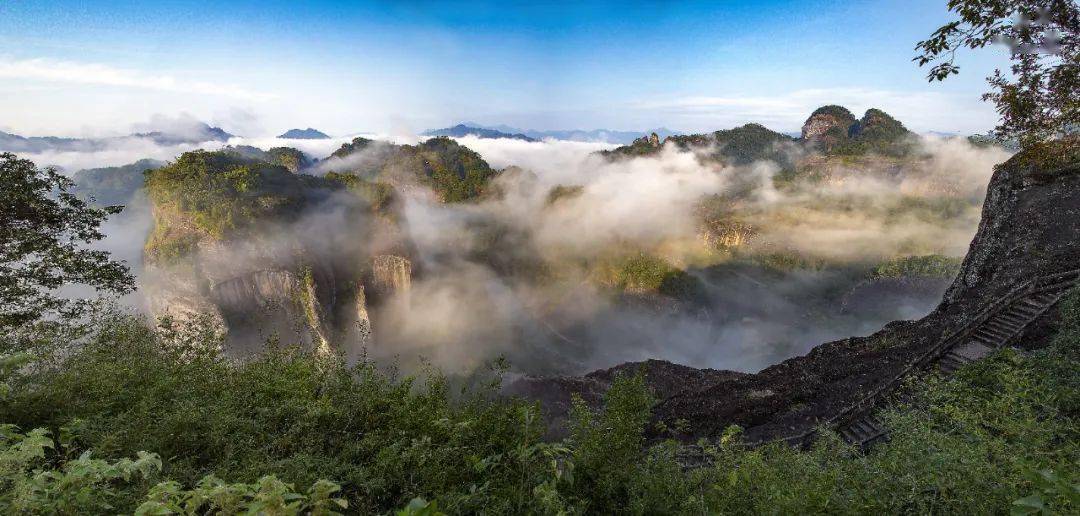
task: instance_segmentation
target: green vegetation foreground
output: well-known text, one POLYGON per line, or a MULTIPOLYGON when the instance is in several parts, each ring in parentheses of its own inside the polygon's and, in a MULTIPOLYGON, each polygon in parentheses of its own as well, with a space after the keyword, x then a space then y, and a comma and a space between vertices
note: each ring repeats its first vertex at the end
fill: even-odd
POLYGON ((269 514, 350 512, 459 513, 701 513, 930 513, 1074 512, 1079 510, 1080 450, 1080 294, 1074 292, 1063 306, 1063 326, 1050 348, 1027 355, 1007 350, 948 379, 928 375, 912 386, 909 398, 884 416, 894 431, 892 440, 862 455, 828 434, 805 452, 778 445, 748 451, 739 446, 737 428, 713 450, 713 466, 685 472, 675 459, 675 442, 647 444, 643 437, 652 400, 641 376, 620 378, 598 412, 579 404, 571 421, 571 438, 561 443, 542 443, 539 407, 495 397, 493 384, 475 381, 466 394, 435 373, 424 378, 396 377, 365 363, 351 367, 285 348, 244 363, 232 363, 217 353, 218 337, 198 325, 150 327, 137 317, 114 313, 100 322, 86 345, 62 350, 63 359, 6 372, 0 436, 0 513, 142 513, 149 514, 263 511, 269 514))

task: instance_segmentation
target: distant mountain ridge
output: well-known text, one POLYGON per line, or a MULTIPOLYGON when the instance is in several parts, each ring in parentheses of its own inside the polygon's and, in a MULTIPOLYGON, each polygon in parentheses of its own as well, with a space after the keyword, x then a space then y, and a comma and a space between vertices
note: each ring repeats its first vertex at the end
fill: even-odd
POLYGON ((517 132, 506 132, 495 129, 474 126, 463 124, 459 124, 452 127, 440 129, 427 130, 421 134, 425 136, 441 136, 456 137, 473 136, 481 138, 494 139, 503 138, 534 142, 538 140, 517 132))
POLYGON ((647 131, 625 131, 601 129, 584 130, 580 129, 562 130, 544 130, 522 129, 502 124, 498 125, 486 125, 474 122, 466 121, 457 125, 478 129, 491 130, 506 134, 519 135, 535 140, 553 139, 571 141, 619 144, 631 144, 635 139, 655 133, 662 139, 679 133, 662 127, 647 131))
POLYGON ((330 136, 316 129, 310 127, 306 129, 301 129, 293 128, 278 136, 278 138, 285 139, 329 139, 330 136))
POLYGON ((904 127, 902 123, 880 109, 872 108, 867 110, 862 118, 858 119, 846 108, 836 105, 827 105, 817 109, 807 118, 798 136, 773 131, 753 122, 736 128, 705 133, 663 137, 656 133, 635 139, 630 144, 598 153, 613 160, 659 154, 668 142, 681 150, 708 149, 705 154, 717 161, 742 166, 763 159, 774 161, 786 169, 793 167, 790 150, 816 151, 828 156, 856 156, 875 155, 901 157, 909 155, 914 149, 914 134, 904 127))
POLYGON ((133 133, 127 136, 96 138, 75 138, 48 136, 26 137, 19 135, 0 131, 0 151, 17 152, 71 151, 76 152, 90 152, 104 150, 124 140, 133 139, 150 140, 159 145, 174 145, 188 143, 192 144, 213 141, 225 142, 235 136, 220 128, 201 123, 181 131, 156 131, 133 133))

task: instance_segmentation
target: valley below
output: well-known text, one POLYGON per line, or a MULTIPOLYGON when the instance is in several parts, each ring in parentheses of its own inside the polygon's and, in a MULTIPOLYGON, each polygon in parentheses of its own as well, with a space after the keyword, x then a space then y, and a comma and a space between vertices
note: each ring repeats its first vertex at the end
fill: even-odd
MULTIPOLYGON (((900 373, 911 361, 980 306, 969 292, 1012 283, 976 261, 988 238, 1015 240, 1015 235, 987 236, 986 222, 1008 173, 994 171, 1013 151, 975 138, 918 136, 883 111, 870 109, 860 120, 840 106, 826 106, 810 114, 798 139, 752 124, 707 134, 642 137, 627 145, 513 138, 483 132, 400 143, 364 137, 352 138, 324 157, 281 145, 264 149, 232 140, 216 150, 192 150, 169 162, 144 161, 128 166, 76 172, 81 196, 133 206, 113 224, 144 229, 147 237, 109 236, 103 246, 138 261, 140 292, 130 301, 153 316, 177 323, 197 321, 222 334, 222 351, 242 361, 280 343, 410 371, 431 365, 462 381, 501 369, 503 394, 541 401, 551 437, 562 435, 575 396, 597 407, 617 374, 641 372, 660 401, 652 415, 661 427, 681 429, 654 437, 714 438, 734 423, 758 440, 810 429, 900 373)), ((1054 270, 1028 260, 1016 277, 1054 270)), ((1034 236, 1014 245, 1044 248, 1034 236)), ((1074 206, 1074 200, 1055 199, 1051 205, 1074 206)))

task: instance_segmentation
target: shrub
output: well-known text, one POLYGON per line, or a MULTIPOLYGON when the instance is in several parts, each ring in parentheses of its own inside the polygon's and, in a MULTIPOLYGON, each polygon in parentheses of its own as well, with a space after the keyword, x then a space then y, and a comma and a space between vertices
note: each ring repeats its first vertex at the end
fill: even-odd
POLYGON ((544 424, 535 405, 492 397, 489 390, 454 393, 440 374, 398 378, 364 362, 353 367, 283 348, 238 364, 217 354, 217 336, 198 324, 153 328, 122 314, 101 321, 97 335, 82 347, 65 351, 58 367, 2 367, 9 394, 0 408, 0 419, 37 429, 24 433, 9 425, 0 429, 0 511, 32 513, 139 512, 143 514, 256 512, 329 514, 339 510, 374 513, 396 510, 396 514, 487 513, 926 513, 1077 512, 1080 453, 1080 293, 1073 293, 1062 305, 1060 330, 1049 348, 1026 355, 1006 349, 945 379, 932 374, 920 379, 883 415, 892 439, 862 454, 826 431, 808 451, 777 444, 748 450, 738 444, 739 432, 729 431, 717 446, 706 446, 714 464, 690 471, 680 468, 674 442, 648 443, 643 436, 653 401, 642 374, 617 376, 599 408, 575 400, 568 441, 542 442, 544 424))

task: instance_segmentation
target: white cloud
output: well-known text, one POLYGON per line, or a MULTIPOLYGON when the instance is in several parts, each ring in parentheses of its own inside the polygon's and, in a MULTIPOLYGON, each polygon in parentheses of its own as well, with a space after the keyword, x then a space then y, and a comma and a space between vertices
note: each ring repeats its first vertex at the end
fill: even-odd
POLYGON ((170 92, 220 96, 249 101, 265 101, 277 98, 275 94, 249 90, 235 85, 179 79, 169 75, 151 74, 136 70, 118 68, 98 63, 87 63, 39 58, 18 60, 0 57, 0 78, 31 80, 66 83, 100 85, 136 88, 170 92))

